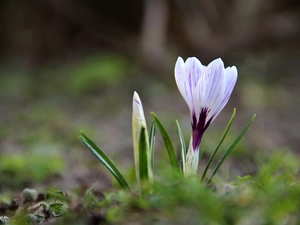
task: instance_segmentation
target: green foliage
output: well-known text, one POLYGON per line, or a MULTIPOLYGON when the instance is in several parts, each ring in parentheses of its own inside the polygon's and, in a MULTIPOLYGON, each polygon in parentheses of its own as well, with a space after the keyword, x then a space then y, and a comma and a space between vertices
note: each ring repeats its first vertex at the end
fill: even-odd
POLYGON ((54 203, 50 203, 49 206, 49 210, 54 213, 54 214, 59 215, 63 214, 67 212, 67 207, 64 203, 60 202, 52 202, 54 203))
POLYGON ((82 93, 89 91, 98 90, 100 83, 103 88, 103 85, 112 87, 117 84, 121 82, 125 77, 125 75, 128 71, 128 66, 124 58, 117 56, 108 56, 96 55, 78 63, 69 68, 68 69, 66 74, 72 75, 72 80, 71 78, 70 83, 71 88, 77 92, 82 93))
POLYGON ((150 155, 152 174, 154 171, 154 153, 155 141, 156 127, 154 122, 152 122, 149 133, 149 148, 150 154, 148 155, 150 155))
POLYGON ((29 195, 33 193, 37 195, 37 191, 30 189, 24 189, 21 195, 20 200, 21 201, 15 213, 9 220, 9 224, 19 225, 36 224, 40 224, 47 221, 62 215, 66 213, 69 209, 68 204, 70 199, 66 194, 62 194, 66 197, 64 199, 62 198, 59 199, 53 196, 61 195, 62 191, 58 191, 46 194, 48 198, 44 201, 40 201, 37 203, 37 199, 28 198, 28 194, 29 195))
POLYGON ((172 167, 175 171, 179 172, 179 168, 176 155, 175 150, 173 146, 172 142, 167 132, 162 124, 156 115, 153 112, 151 113, 154 119, 154 120, 158 127, 160 131, 164 141, 165 145, 166 148, 169 156, 170 163, 172 167))
POLYGON ((123 191, 106 193, 103 206, 107 211, 106 217, 108 221, 118 224, 130 224, 134 222, 152 223, 159 224, 284 224, 297 224, 300 218, 299 210, 300 200, 297 196, 300 194, 300 186, 297 181, 297 172, 295 169, 296 161, 299 169, 299 162, 288 153, 279 152, 275 154, 259 168, 258 176, 252 176, 237 177, 236 181, 231 183, 220 182, 212 189, 204 186, 196 180, 192 178, 186 178, 177 173, 173 174, 163 170, 158 172, 163 178, 159 181, 154 183, 152 188, 153 192, 147 195, 142 198, 123 191), (291 164, 284 163, 291 160, 291 164))
POLYGON ((45 199, 47 200, 51 200, 52 198, 52 200, 67 201, 69 197, 68 197, 66 193, 60 190, 55 190, 57 191, 47 191, 45 195, 45 199))
MULTIPOLYGON (((174 147, 170 138, 166 130, 156 115, 152 112, 154 120, 150 129, 149 137, 146 128, 146 123, 138 94, 135 91, 133 99, 133 124, 132 122, 133 136, 134 150, 135 166, 138 189, 140 196, 143 196, 146 190, 149 191, 149 184, 153 182, 154 158, 155 126, 156 124, 160 131, 167 150, 171 166, 174 171, 180 172, 174 147), (136 109, 136 105, 141 108, 136 109), (137 105, 136 100, 140 103, 137 105), (140 125, 141 122, 144 125, 140 125)), ((82 136, 80 137, 89 150, 93 153, 117 180, 122 187, 127 190, 130 190, 128 184, 115 165, 104 152, 85 135, 81 132, 82 136)), ((206 184, 209 185, 217 171, 241 139, 255 119, 255 114, 250 121, 224 154, 213 171, 206 184)), ((178 121, 176 119, 176 123, 179 136, 179 140, 181 145, 180 157, 181 163, 181 171, 185 176, 186 170, 186 144, 178 121)), ((208 170, 215 156, 223 142, 233 122, 236 112, 235 108, 232 115, 220 141, 217 147, 211 157, 202 175, 201 182, 203 181, 208 170)))
MULTIPOLYGON (((235 140, 227 150, 224 154, 221 159, 218 163, 216 167, 214 169, 212 173, 207 182, 207 184, 210 184, 214 176, 219 169, 220 167, 232 151, 239 142, 246 132, 253 122, 256 116, 255 114, 246 126, 241 132, 235 140)), ((235 113, 235 111, 234 111, 232 116, 226 129, 224 133, 225 136, 224 135, 224 139, 226 135, 228 131, 228 130, 230 127, 234 117, 235 113)), ((223 139, 222 137, 221 142, 222 144, 223 139)), ((218 150, 218 147, 217 148, 218 150)))
POLYGON ((0 94, 0 96, 9 97, 28 97, 34 95, 45 96, 61 94, 66 94, 69 96, 77 96, 97 92, 120 85, 125 79, 130 70, 130 66, 127 59, 117 54, 105 54, 96 54, 81 58, 72 62, 65 62, 60 65, 50 64, 33 71, 23 67, 11 69, 12 68, 4 69, 0 68, 0 72, 2 76, 0 94), (101 85, 102 90, 98 90, 101 85))
POLYGON ((100 161, 110 172, 117 180, 122 187, 127 190, 130 190, 130 188, 123 176, 116 167, 109 157, 95 144, 82 132, 81 133, 81 139, 86 146, 100 161))
POLYGON ((212 162, 220 147, 225 139, 225 137, 226 137, 229 130, 234 120, 236 112, 236 109, 234 109, 231 117, 228 123, 227 127, 226 127, 222 137, 218 145, 213 153, 210 158, 206 166, 201 178, 201 183, 205 178, 206 174, 212 162))
MULTIPOLYGON (((180 223, 199 224, 280 224, 285 220, 290 221, 288 224, 296 224, 299 219, 298 208, 300 201, 296 196, 300 191, 300 186, 297 182, 297 172, 295 169, 295 158, 288 154, 282 152, 274 154, 269 161, 264 163, 257 177, 246 176, 242 178, 238 177, 235 186, 224 183, 219 184, 214 191, 206 188, 193 179, 187 180, 175 175, 173 177, 165 173, 164 181, 159 183, 155 183, 154 194, 148 197, 148 206, 153 210, 164 216, 159 216, 153 212, 151 217, 160 218, 167 218, 164 224, 180 223), (291 164, 283 163, 290 161, 291 164), (261 180, 264 179, 263 186, 261 180)), ((299 162, 297 164, 299 169, 299 162)))
MULTIPOLYGON (((300 219, 299 206, 300 183, 298 181, 298 175, 300 163, 297 157, 285 150, 276 152, 268 158, 259 157, 260 164, 256 176, 237 176, 235 181, 228 183, 220 181, 212 187, 206 187, 196 179, 183 176, 173 170, 173 173, 163 168, 157 172, 161 178, 151 185, 152 191, 144 194, 142 198, 125 190, 104 192, 99 195, 96 190, 99 185, 95 185, 86 191, 83 198, 77 191, 71 195, 60 191, 48 191, 42 201, 36 202, 29 198, 21 203, 15 214, 7 219, 0 218, 2 223, 29 225, 37 223, 47 222, 49 218, 57 217, 56 224, 86 224, 86 218, 91 215, 96 215, 106 224, 131 224, 135 223, 152 224, 196 224, 283 224, 296 225, 300 219), (78 204, 82 206, 78 214, 78 204)), ((25 195, 21 194, 21 199, 25 200, 28 193, 34 193, 34 190, 24 190, 25 195)))
POLYGON ((181 146, 180 158, 181 164, 181 169, 184 175, 185 172, 186 164, 186 153, 187 151, 185 142, 183 134, 180 126, 178 121, 176 119, 177 131, 178 129, 179 138, 181 146))
POLYGON ((23 185, 28 182, 37 181, 41 182, 47 180, 51 176, 58 174, 60 174, 64 171, 65 167, 64 159, 62 157, 58 152, 53 149, 50 151, 45 151, 42 149, 34 149, 24 152, 21 154, 13 153, 15 154, 2 154, 0 158, 0 183, 7 186, 14 187, 19 187, 23 185))
POLYGON ((141 188, 142 190, 145 189, 143 186, 148 183, 149 179, 149 172, 148 163, 150 159, 148 157, 149 153, 148 152, 147 139, 146 132, 145 128, 142 128, 140 133, 139 144, 139 165, 140 179, 142 187, 141 188))

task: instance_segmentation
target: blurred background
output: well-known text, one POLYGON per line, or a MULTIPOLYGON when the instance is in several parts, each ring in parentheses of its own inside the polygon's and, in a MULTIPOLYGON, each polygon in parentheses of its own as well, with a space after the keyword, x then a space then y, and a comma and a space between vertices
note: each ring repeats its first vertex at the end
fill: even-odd
MULTIPOLYGON (((179 147, 175 119, 179 120, 188 142, 191 133, 189 111, 176 86, 173 71, 177 57, 197 56, 204 65, 221 56, 226 67, 234 65, 238 68, 239 74, 237 85, 227 106, 205 133, 201 147, 203 166, 217 144, 234 108, 237 108, 237 116, 223 149, 228 146, 256 112, 258 118, 229 158, 220 173, 224 179, 230 180, 237 175, 254 174, 259 166, 272 152, 280 150, 296 155, 299 150, 300 106, 299 98, 300 44, 300 2, 296 0, 256 0, 252 1, 232 0, 125 0, 121 1, 77 0, 1 0, 0 5, 0 184, 0 191, 21 190, 26 187, 46 189, 51 186, 66 190, 90 185, 98 181, 104 189, 111 186, 113 181, 104 168, 82 144, 79 138, 81 129, 104 150, 122 169, 126 176, 133 177, 133 160, 131 130, 131 112, 133 91, 137 91, 142 99, 147 120, 151 123, 151 111, 155 112, 169 131, 175 146, 179 147)), ((169 163, 158 131, 156 157, 159 163, 169 163)))

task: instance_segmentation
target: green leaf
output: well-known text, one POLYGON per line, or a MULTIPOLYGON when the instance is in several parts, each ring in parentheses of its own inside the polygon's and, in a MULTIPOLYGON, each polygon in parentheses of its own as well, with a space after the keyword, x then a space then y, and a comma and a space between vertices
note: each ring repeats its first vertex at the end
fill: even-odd
POLYGON ((181 152, 180 156, 181 160, 181 167, 183 174, 185 174, 185 170, 186 166, 185 167, 186 161, 186 146, 183 134, 180 126, 178 120, 176 120, 176 123, 179 136, 181 147, 181 152))
POLYGON ((60 202, 55 202, 50 204, 49 205, 49 209, 57 215, 60 215, 66 213, 68 208, 64 203, 60 202))
POLYGON ((144 128, 142 128, 140 133, 139 146, 139 165, 140 177, 141 183, 142 183, 149 180, 148 165, 148 149, 147 142, 146 129, 144 128))
POLYGON ((166 131, 164 127, 155 114, 155 113, 151 112, 153 113, 151 113, 161 133, 162 137, 164 141, 164 143, 168 153, 170 162, 171 165, 174 170, 179 172, 179 168, 176 156, 175 151, 170 138, 166 131))
POLYGON ((58 200, 63 201, 68 201, 68 199, 69 199, 67 194, 64 192, 59 190, 54 192, 51 191, 47 191, 45 195, 45 199, 49 200, 50 199, 58 200))
POLYGON ((207 183, 206 183, 207 185, 210 184, 210 183, 222 164, 232 151, 239 142, 246 132, 250 126, 253 122, 256 116, 256 114, 254 114, 254 115, 243 130, 242 131, 232 144, 227 150, 224 154, 221 159, 218 163, 216 167, 214 169, 207 183))
POLYGON ((150 159, 152 161, 150 161, 152 173, 153 175, 154 167, 154 151, 155 141, 155 137, 156 129, 155 122, 153 121, 150 128, 149 135, 149 143, 150 159))
POLYGON ((207 164, 203 173, 201 180, 201 182, 204 180, 208 170, 215 156, 223 142, 234 120, 236 113, 236 108, 234 108, 232 115, 225 130, 221 139, 217 147, 214 152, 211 156, 208 163, 207 164))
POLYGON ((100 161, 110 172, 117 180, 121 186, 125 189, 130 191, 130 188, 128 184, 124 178, 114 164, 106 154, 95 144, 83 133, 81 131, 81 135, 83 136, 80 137, 83 142, 87 147, 100 161))

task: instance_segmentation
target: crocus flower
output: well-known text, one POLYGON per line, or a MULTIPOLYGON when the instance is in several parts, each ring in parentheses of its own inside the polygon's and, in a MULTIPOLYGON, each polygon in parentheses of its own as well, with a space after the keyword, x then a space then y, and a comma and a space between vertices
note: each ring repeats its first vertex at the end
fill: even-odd
MULTIPOLYGON (((135 93, 134 91, 133 99, 133 103, 132 122, 132 132, 133 140, 134 156, 136 175, 138 184, 141 185, 140 177, 139 164, 139 147, 141 130, 145 128, 147 142, 146 143, 147 147, 145 150, 149 152, 149 146, 148 137, 147 126, 144 114, 143 106, 139 96, 136 91, 135 93)), ((150 169, 149 171, 149 176, 150 182, 153 178, 151 177, 153 176, 150 169)), ((148 167, 150 168, 150 161, 148 161, 148 167)), ((148 158, 150 157, 149 155, 148 158)))
POLYGON ((199 158, 199 149, 201 140, 204 133, 208 127, 218 115, 228 102, 237 80, 237 70, 235 66, 224 68, 223 61, 219 58, 213 61, 207 66, 202 65, 198 59, 194 57, 188 58, 185 63, 182 58, 178 57, 175 67, 175 79, 179 90, 186 102, 190 110, 192 130, 192 134, 189 147, 186 158, 186 166, 185 170, 187 174, 195 174, 197 170, 199 158))

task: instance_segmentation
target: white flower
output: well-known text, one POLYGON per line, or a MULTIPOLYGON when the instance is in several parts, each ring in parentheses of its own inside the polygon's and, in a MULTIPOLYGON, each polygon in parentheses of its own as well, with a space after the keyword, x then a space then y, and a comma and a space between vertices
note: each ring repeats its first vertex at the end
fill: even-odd
POLYGON ((137 92, 134 92, 133 99, 133 107, 132 120, 134 124, 134 128, 137 128, 137 132, 139 136, 140 129, 143 128, 147 129, 146 121, 145 119, 144 112, 143 108, 142 103, 139 96, 137 92))
MULTIPOLYGON (((132 130, 133 142, 134 156, 136 175, 138 184, 141 185, 139 165, 139 147, 141 131, 143 129, 145 129, 146 135, 146 147, 145 152, 146 150, 148 155, 149 153, 149 146, 148 137, 147 126, 144 114, 142 103, 139 96, 137 92, 135 92, 134 91, 132 107, 133 105, 132 118, 132 130)), ((149 170, 149 176, 151 182, 153 178, 153 176, 151 170, 149 170)), ((150 160, 148 160, 148 168, 150 168, 150 160)), ((150 156, 148 156, 148 159, 150 159, 150 156)))
POLYGON ((189 150, 187 156, 187 164, 189 163, 193 167, 193 171, 198 166, 199 148, 203 134, 212 121, 215 119, 228 102, 237 80, 237 70, 235 66, 224 68, 223 61, 219 58, 213 61, 207 66, 202 65, 198 59, 194 57, 188 58, 185 63, 182 58, 178 57, 175 67, 175 79, 180 92, 188 105, 190 111, 192 127, 193 131, 189 150), (189 155, 193 155, 193 157, 189 159, 189 155), (189 152, 191 148, 194 152, 189 152))

